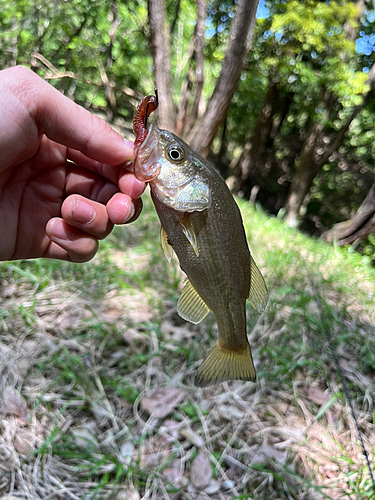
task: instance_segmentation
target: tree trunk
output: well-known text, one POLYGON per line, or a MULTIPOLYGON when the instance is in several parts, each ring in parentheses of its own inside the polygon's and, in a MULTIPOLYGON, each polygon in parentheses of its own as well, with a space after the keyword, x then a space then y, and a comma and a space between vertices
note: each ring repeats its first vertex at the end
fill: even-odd
POLYGON ((291 94, 283 96, 280 91, 279 86, 271 81, 264 98, 251 139, 245 145, 242 153, 234 170, 237 180, 234 189, 237 192, 241 191, 245 197, 249 197, 253 191, 254 186, 258 186, 259 200, 265 208, 273 213, 277 213, 280 207, 284 206, 288 187, 289 187, 287 162, 275 161, 274 141, 289 110, 292 99, 291 94))
POLYGON ((239 165, 241 172, 241 179, 239 189, 244 189, 249 177, 258 179, 261 174, 256 167, 259 159, 262 155, 264 157, 265 150, 269 141, 273 127, 273 120, 280 107, 280 103, 283 102, 280 98, 280 94, 276 84, 270 83, 263 101, 262 107, 258 116, 250 143, 246 144, 239 161, 239 165))
POLYGON ((373 184, 365 199, 353 217, 347 221, 336 224, 330 230, 323 233, 322 238, 331 243, 337 241, 340 246, 353 243, 361 240, 368 236, 375 231, 375 184, 373 184))
POLYGON ((286 206, 286 211, 285 220, 289 226, 294 227, 298 226, 298 214, 304 200, 312 185, 314 179, 320 170, 320 166, 315 160, 316 150, 321 142, 321 133, 324 125, 319 122, 313 122, 311 126, 300 156, 299 166, 293 178, 286 206))
POLYGON ((104 71, 105 77, 102 76, 103 82, 105 86, 105 96, 107 103, 107 119, 110 123, 113 119, 113 115, 117 114, 117 105, 115 83, 111 75, 111 70, 113 62, 113 49, 116 38, 116 32, 119 24, 118 15, 118 8, 116 0, 111 0, 110 12, 111 26, 109 31, 110 41, 107 48, 106 62, 106 66, 104 71))
POLYGON ((186 77, 181 88, 181 97, 178 109, 176 123, 176 134, 185 138, 188 133, 192 128, 197 117, 204 83, 204 75, 203 71, 204 67, 204 34, 206 15, 206 0, 196 0, 197 12, 197 19, 194 34, 189 49, 188 58, 190 62, 186 77), (188 112, 188 107, 193 88, 194 78, 192 67, 192 61, 195 61, 195 81, 196 85, 194 102, 189 116, 188 112))
POLYGON ((171 86, 171 72, 170 49, 170 30, 167 24, 166 8, 164 0, 148 0, 148 10, 150 29, 150 41, 154 63, 155 85, 158 89, 159 105, 157 116, 159 127, 175 132, 175 111, 172 97, 171 86))
POLYGON ((222 66, 221 72, 218 79, 213 93, 208 103, 207 108, 201 121, 198 126, 194 128, 188 140, 192 147, 205 156, 207 156, 215 136, 220 125, 224 120, 240 77, 244 62, 245 57, 249 48, 251 39, 255 25, 255 16, 259 0, 238 0, 234 17, 232 24, 230 36, 222 66))

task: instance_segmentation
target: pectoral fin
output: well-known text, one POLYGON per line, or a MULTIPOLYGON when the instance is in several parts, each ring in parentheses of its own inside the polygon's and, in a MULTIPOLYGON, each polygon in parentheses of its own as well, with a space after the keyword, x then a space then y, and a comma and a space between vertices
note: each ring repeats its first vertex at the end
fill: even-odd
POLYGON ((248 299, 254 308, 260 313, 264 310, 267 304, 268 300, 268 291, 264 279, 253 258, 251 256, 251 280, 250 291, 248 299))
POLYGON ((198 247, 196 235, 194 228, 192 224, 188 213, 187 212, 179 223, 181 227, 184 234, 192 246, 193 249, 196 255, 199 256, 199 252, 198 247))
POLYGON ((161 227, 160 234, 162 248, 167 259, 169 263, 170 262, 174 252, 172 246, 169 241, 169 238, 165 229, 162 225, 161 227))
POLYGON ((184 319, 190 322, 195 324, 200 322, 206 317, 210 310, 203 300, 201 298, 191 283, 187 278, 183 289, 177 305, 177 311, 180 316, 184 319))

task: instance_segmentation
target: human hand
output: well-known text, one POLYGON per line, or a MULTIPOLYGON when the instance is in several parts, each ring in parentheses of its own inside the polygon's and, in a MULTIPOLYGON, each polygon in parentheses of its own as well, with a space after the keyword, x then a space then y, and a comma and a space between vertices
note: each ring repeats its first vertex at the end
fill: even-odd
POLYGON ((133 158, 133 149, 105 122, 71 101, 31 71, 24 67, 13 67, 0 72, 0 260, 25 259, 43 257, 79 262, 90 260, 98 250, 98 240, 107 236, 116 224, 131 222, 137 218, 142 208, 140 197, 146 185, 137 180, 134 174, 122 167, 133 158))

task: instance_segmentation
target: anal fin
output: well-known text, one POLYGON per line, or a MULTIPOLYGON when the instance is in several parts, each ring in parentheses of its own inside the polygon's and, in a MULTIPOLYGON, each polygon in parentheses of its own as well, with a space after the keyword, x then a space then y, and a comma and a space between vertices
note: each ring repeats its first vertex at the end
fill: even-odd
POLYGON ((177 304, 177 311, 180 316, 184 319, 192 323, 196 324, 200 322, 206 317, 210 310, 206 304, 202 299, 188 279, 186 279, 185 284, 177 304))

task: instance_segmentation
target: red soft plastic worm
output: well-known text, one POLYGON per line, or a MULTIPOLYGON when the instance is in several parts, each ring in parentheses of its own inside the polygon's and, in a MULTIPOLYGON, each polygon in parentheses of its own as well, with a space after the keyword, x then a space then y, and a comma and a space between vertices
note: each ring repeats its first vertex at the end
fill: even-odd
POLYGON ((134 148, 136 149, 142 144, 146 137, 148 132, 147 123, 149 117, 151 113, 157 109, 158 105, 157 89, 155 89, 155 96, 147 96, 143 98, 139 104, 133 120, 133 129, 135 136, 134 148))

